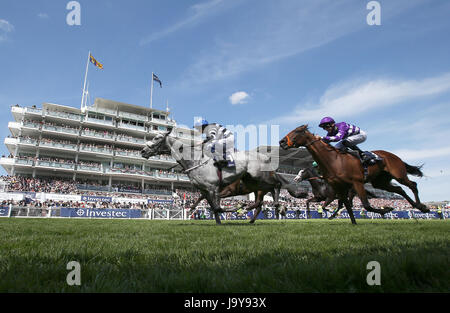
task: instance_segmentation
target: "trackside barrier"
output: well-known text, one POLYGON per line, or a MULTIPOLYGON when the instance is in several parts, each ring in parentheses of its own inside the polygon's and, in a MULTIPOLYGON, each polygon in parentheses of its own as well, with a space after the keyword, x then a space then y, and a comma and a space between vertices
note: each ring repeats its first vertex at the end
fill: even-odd
MULTIPOLYGON (((285 217, 276 214, 275 210, 269 209, 259 213, 257 219, 316 219, 327 218, 331 216, 332 212, 326 212, 320 213, 316 210, 310 210, 310 216, 308 216, 306 210, 288 210, 285 217)), ((402 211, 392 211, 389 213, 385 214, 384 219, 438 219, 440 218, 437 212, 423 213, 418 211, 408 210, 402 211)), ((235 212, 229 213, 223 213, 220 215, 222 220, 245 220, 253 218, 253 212, 251 211, 246 214, 239 214, 235 212)), ((355 210, 353 210, 355 219, 382 219, 383 217, 379 214, 365 211, 363 215, 361 215, 361 210, 355 210)), ((205 209, 199 214, 198 213, 196 219, 214 219, 214 217, 209 210, 205 209)), ((339 219, 348 219, 350 218, 346 210, 343 210, 335 217, 339 219)), ((443 210, 442 215, 443 219, 447 219, 450 218, 450 210, 443 210)))
MULTIPOLYGON (((86 218, 121 219, 139 219, 172 220, 203 219, 214 219, 208 208, 201 208, 194 214, 188 215, 186 210, 181 208, 161 209, 150 209, 146 210, 136 209, 105 209, 83 208, 74 208, 60 207, 46 208, 19 206, 0 206, 0 217, 39 218, 86 218)), ((328 218, 332 214, 329 212, 320 213, 316 210, 310 210, 310 216, 307 216, 306 210, 288 210, 285 217, 280 216, 272 209, 265 209, 258 215, 258 219, 315 219, 328 218)), ((440 217, 437 212, 424 213, 414 210, 399 211, 386 213, 384 219, 439 219, 440 217)), ((221 219, 226 220, 246 220, 252 218, 253 210, 245 214, 239 214, 236 212, 221 214, 221 219)), ((354 210, 354 215, 356 219, 382 219, 381 215, 370 212, 361 215, 361 210, 354 210)), ((347 211, 343 210, 337 216, 338 219, 349 219, 347 211)), ((450 218, 450 210, 442 210, 442 218, 446 219, 450 218)))

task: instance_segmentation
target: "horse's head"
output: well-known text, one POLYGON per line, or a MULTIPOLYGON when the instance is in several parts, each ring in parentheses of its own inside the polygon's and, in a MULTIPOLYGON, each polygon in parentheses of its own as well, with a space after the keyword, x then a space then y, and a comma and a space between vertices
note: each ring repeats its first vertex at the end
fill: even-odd
POLYGON ((297 175, 294 179, 295 182, 301 182, 310 178, 317 176, 314 172, 312 168, 304 168, 299 171, 297 175))
POLYGON ((141 156, 147 159, 152 156, 159 155, 167 154, 170 155, 171 153, 170 147, 167 145, 166 140, 167 136, 172 132, 172 128, 169 131, 163 134, 159 134, 155 136, 152 140, 147 142, 145 147, 141 150, 141 156))
POLYGON ((280 140, 279 144, 282 149, 286 150, 290 148, 297 148, 301 146, 304 146, 307 142, 309 135, 313 136, 312 135, 308 130, 308 125, 302 125, 293 130, 280 140))

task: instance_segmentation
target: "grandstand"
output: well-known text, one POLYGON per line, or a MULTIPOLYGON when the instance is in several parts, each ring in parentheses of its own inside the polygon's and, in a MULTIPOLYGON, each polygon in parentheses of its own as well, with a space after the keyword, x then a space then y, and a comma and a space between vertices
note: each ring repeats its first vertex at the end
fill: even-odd
POLYGON ((179 188, 190 188, 189 178, 182 173, 173 158, 164 156, 152 157, 148 161, 139 155, 146 141, 150 140, 158 133, 167 131, 168 127, 174 128, 175 135, 182 139, 199 139, 193 129, 178 127, 168 112, 100 98, 96 98, 94 104, 80 109, 52 103, 43 103, 42 108, 30 107, 12 106, 11 110, 14 120, 8 124, 11 135, 4 139, 5 144, 10 153, 9 157, 2 156, 0 163, 10 176, 20 176, 72 180, 79 190, 149 194, 164 194, 171 195, 170 191, 179 188))

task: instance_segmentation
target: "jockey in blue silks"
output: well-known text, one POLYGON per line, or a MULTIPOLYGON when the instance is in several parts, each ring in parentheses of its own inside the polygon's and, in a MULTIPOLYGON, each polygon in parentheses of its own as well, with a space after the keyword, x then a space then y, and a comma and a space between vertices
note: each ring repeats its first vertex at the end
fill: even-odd
POLYGON ((234 134, 221 125, 216 123, 210 123, 204 119, 199 120, 201 121, 196 121, 193 127, 206 136, 206 138, 202 144, 205 145, 204 150, 215 160, 218 167, 222 167, 222 165, 235 166, 235 163, 232 154, 234 151, 234 134))
POLYGON ((363 142, 367 139, 367 134, 357 126, 344 122, 336 123, 333 118, 329 117, 324 117, 320 122, 319 127, 320 127, 327 131, 327 135, 320 138, 327 143, 332 142, 337 142, 334 147, 342 151, 347 151, 347 148, 358 152, 362 161, 364 163, 374 158, 374 156, 370 153, 363 152, 357 145, 363 142))

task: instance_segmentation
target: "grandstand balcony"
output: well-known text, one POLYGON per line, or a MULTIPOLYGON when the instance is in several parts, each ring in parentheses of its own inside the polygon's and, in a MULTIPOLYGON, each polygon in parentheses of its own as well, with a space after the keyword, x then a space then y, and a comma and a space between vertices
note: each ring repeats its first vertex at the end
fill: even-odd
POLYGON ((47 124, 43 123, 45 124, 42 124, 42 129, 41 129, 44 134, 53 135, 58 135, 62 134, 74 137, 78 136, 79 132, 79 129, 74 127, 66 126, 62 126, 47 124))
POLYGON ((38 159, 35 163, 35 167, 38 168, 45 169, 49 169, 56 170, 56 169, 64 171, 75 171, 75 163, 70 162, 66 161, 60 161, 40 160, 38 159))
POLYGON ((32 158, 24 158, 20 157, 12 158, 2 157, 0 160, 0 164, 3 166, 8 166, 10 167, 14 165, 32 167, 34 164, 34 162, 32 158))
POLYGON ((33 147, 37 145, 38 140, 33 138, 10 138, 6 137, 4 141, 5 145, 7 145, 9 151, 13 151, 15 146, 18 145, 24 146, 33 147))
POLYGON ((143 170, 135 169, 119 168, 115 167, 111 167, 106 169, 105 168, 105 173, 113 176, 120 177, 137 178, 135 177, 148 178, 154 177, 154 175, 149 175, 149 173, 143 170))
POLYGON ((71 121, 80 122, 83 120, 83 116, 82 115, 66 112, 50 110, 51 109, 47 109, 46 111, 45 109, 43 116, 57 118, 55 119, 62 120, 66 120, 71 121))
POLYGON ((132 113, 122 111, 118 113, 118 116, 121 118, 130 119, 135 121, 146 122, 148 121, 148 117, 144 115, 132 113))
POLYGON ((29 129, 40 130, 41 128, 41 123, 37 121, 34 121, 26 120, 22 122, 22 128, 29 129))
POLYGON ((80 153, 97 154, 109 155, 112 156, 113 154, 113 150, 112 148, 102 147, 91 145, 89 146, 81 144, 79 150, 80 153))
POLYGON ((34 107, 28 107, 12 106, 11 111, 16 121, 21 120, 22 116, 31 117, 42 116, 42 109, 41 109, 34 107))
POLYGON ((114 140, 114 136, 112 133, 108 132, 103 132, 87 129, 82 129, 79 136, 91 139, 101 140, 106 141, 110 141, 114 140))
POLYGON ((145 133, 147 132, 146 127, 142 124, 126 122, 121 121, 119 122, 118 123, 118 128, 128 130, 135 131, 141 133, 145 133))
POLYGON ((77 149, 77 144, 73 143, 74 144, 65 143, 61 143, 54 141, 43 141, 41 140, 38 145, 40 147, 54 149, 65 151, 76 151, 77 149))
POLYGON ((103 119, 101 118, 88 115, 85 119, 84 118, 83 125, 90 125, 98 127, 105 127, 111 129, 115 128, 116 127, 115 122, 113 119, 105 118, 103 119))
POLYGON ((172 164, 176 163, 176 160, 173 158, 165 155, 162 155, 158 156, 152 156, 147 160, 154 161, 164 164, 172 164))
POLYGON ((77 172, 94 173, 102 173, 104 172, 103 168, 101 164, 96 165, 84 164, 78 164, 77 167, 77 172))
POLYGON ((178 174, 177 177, 178 175, 178 180, 183 181, 188 181, 186 182, 190 181, 188 176, 185 174, 178 174))
POLYGON ((130 144, 137 147, 142 147, 144 146, 146 141, 142 138, 132 137, 131 136, 117 135, 115 138, 116 141, 120 143, 123 143, 130 144))
POLYGON ((140 153, 140 151, 126 151, 116 150, 115 152, 115 156, 118 157, 122 157, 138 159, 142 161, 143 159, 140 153))

